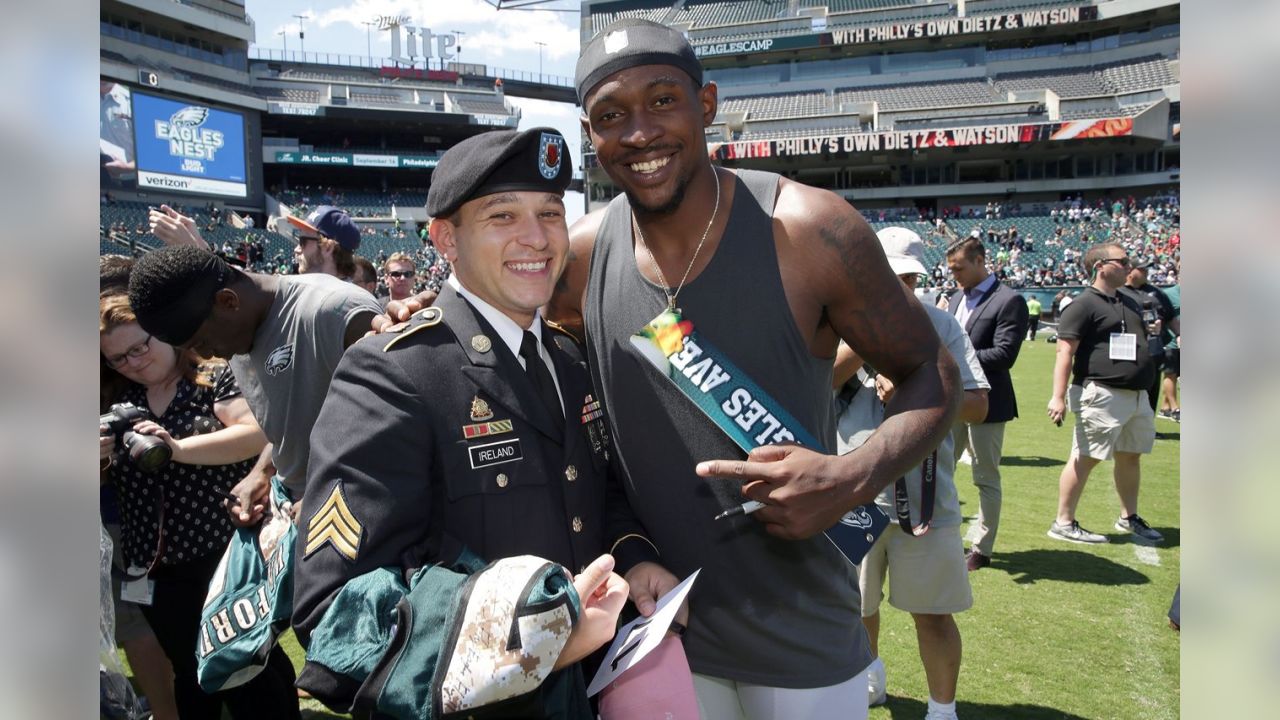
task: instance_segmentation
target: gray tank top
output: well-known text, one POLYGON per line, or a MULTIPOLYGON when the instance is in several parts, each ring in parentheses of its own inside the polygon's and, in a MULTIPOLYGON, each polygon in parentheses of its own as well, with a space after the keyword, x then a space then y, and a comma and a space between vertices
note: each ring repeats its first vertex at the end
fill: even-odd
MULTIPOLYGON (((682 578, 702 568, 690 599, 691 617, 684 645, 694 672, 754 684, 791 688, 821 687, 842 682, 862 671, 872 660, 862 623, 856 571, 823 535, 800 542, 775 539, 754 519, 743 517, 712 521, 716 514, 743 501, 737 480, 703 480, 693 472, 701 460, 742 458, 745 454, 667 379, 639 356, 627 339, 667 305, 663 291, 640 274, 635 261, 628 200, 621 194, 607 208, 594 247, 584 312, 592 374, 610 419, 617 457, 630 501, 669 569, 682 578)), ((778 175, 739 169, 730 217, 720 244, 705 269, 682 289, 677 302, 699 333, 713 343, 832 451, 834 440, 831 361, 813 358, 796 326, 783 289, 771 223, 778 175)))

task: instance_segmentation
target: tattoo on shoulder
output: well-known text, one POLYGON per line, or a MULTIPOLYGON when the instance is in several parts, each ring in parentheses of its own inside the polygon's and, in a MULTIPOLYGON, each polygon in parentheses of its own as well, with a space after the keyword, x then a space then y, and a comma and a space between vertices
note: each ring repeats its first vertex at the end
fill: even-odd
POLYGON ((856 246, 853 236, 855 225, 850 218, 843 216, 836 216, 831 222, 823 224, 819 229, 819 234, 825 244, 831 248, 840 258, 846 274, 850 279, 854 279, 856 263, 856 246))
POLYGON ((570 248, 567 255, 567 261, 565 267, 557 281, 555 286, 557 291, 565 291, 569 287, 568 283, 569 267, 573 265, 578 259, 578 255, 570 248))

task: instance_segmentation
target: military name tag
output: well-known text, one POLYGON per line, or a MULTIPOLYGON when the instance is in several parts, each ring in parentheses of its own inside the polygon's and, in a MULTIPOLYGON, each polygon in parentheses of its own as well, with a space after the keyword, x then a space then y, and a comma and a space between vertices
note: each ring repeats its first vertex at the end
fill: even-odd
POLYGON ((523 458, 519 438, 513 438, 508 440, 471 446, 468 447, 471 468, 476 469, 519 460, 523 458))

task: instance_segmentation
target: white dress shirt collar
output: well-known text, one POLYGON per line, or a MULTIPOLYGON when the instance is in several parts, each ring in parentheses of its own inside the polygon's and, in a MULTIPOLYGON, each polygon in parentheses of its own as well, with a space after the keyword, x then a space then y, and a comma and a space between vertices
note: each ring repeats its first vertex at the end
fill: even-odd
POLYGON ((456 275, 451 275, 447 281, 460 295, 473 305, 498 334, 500 338, 523 367, 525 362, 519 353, 525 330, 532 332, 538 342, 539 354, 546 363, 545 348, 542 347, 542 325, 540 311, 536 311, 531 328, 522 328, 508 316, 485 301, 463 286, 456 275))

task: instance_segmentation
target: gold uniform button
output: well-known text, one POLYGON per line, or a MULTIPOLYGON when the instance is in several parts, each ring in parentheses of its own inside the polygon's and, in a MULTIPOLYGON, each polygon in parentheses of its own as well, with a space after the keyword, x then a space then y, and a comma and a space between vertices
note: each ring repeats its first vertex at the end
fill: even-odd
POLYGON ((496 478, 496 483, 499 488, 504 488, 508 486, 509 480, 508 476, 503 473, 499 473, 496 478))
POLYGON ((578 476, 578 471, 574 465, 569 465, 565 470, 565 476, 569 482, 575 482, 578 476))
POLYGON ((583 528, 583 522, 579 517, 575 516, 572 520, 572 528, 575 533, 580 533, 583 528))

